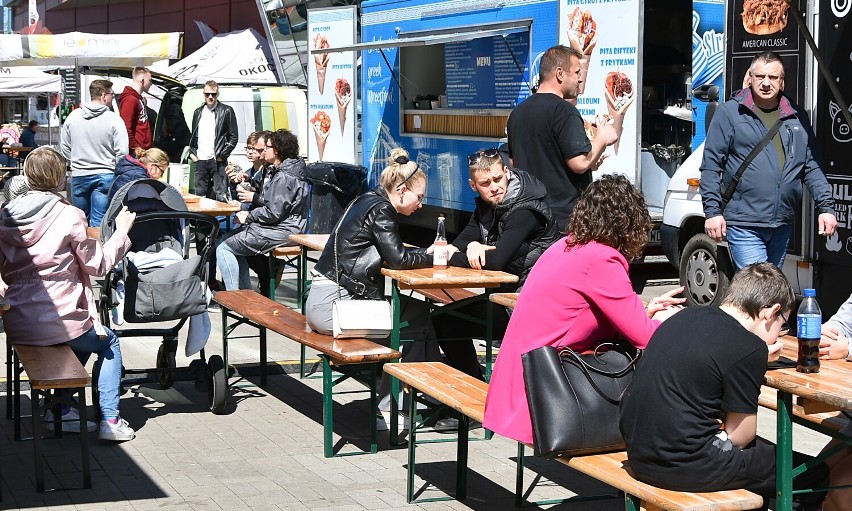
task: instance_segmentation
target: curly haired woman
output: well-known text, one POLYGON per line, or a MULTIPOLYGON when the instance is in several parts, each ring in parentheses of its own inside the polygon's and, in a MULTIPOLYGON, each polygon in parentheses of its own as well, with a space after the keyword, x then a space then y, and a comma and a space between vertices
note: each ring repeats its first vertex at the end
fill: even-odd
POLYGON ((529 274, 510 320, 492 375, 486 402, 484 426, 501 435, 530 444, 533 438, 521 358, 524 353, 543 346, 568 347, 578 351, 591 349, 603 340, 621 338, 640 348, 644 347, 662 319, 673 313, 684 299, 674 298, 683 288, 676 289, 652 300, 646 308, 633 290, 628 274, 629 260, 640 256, 647 242, 651 223, 642 194, 622 175, 605 175, 590 185, 581 196, 568 223, 568 235, 544 252, 529 274))

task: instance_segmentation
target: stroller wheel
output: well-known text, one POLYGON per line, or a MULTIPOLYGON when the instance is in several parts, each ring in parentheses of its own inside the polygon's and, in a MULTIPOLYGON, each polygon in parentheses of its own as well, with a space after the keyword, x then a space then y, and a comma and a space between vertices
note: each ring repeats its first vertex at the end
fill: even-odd
POLYGON ((222 357, 218 355, 212 355, 208 361, 208 369, 210 378, 208 390, 208 397, 210 409, 214 414, 223 414, 224 412, 227 395, 227 374, 222 357))
POLYGON ((165 344, 161 344, 158 350, 156 365, 156 369, 163 369, 166 371, 158 372, 158 382, 163 389, 167 389, 171 388, 174 382, 174 370, 176 366, 175 351, 171 351, 166 348, 165 344))

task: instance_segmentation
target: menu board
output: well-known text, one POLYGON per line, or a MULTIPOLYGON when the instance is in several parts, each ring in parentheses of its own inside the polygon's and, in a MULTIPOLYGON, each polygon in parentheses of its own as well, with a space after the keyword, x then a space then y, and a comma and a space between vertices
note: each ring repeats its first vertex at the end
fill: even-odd
POLYGON ((446 44, 444 49, 447 102, 449 108, 514 108, 528 91, 524 78, 525 63, 530 49, 529 32, 525 32, 500 36, 446 44))

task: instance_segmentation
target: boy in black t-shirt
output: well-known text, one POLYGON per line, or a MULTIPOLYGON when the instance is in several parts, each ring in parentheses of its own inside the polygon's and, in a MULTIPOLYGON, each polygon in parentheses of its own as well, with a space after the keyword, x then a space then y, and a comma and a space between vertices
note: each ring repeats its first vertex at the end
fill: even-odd
MULTIPOLYGON (((721 307, 689 307, 663 323, 653 335, 621 403, 620 428, 625 440, 630 465, 637 479, 665 489, 698 492, 745 488, 763 495, 765 500, 775 495, 775 446, 756 436, 758 398, 768 362, 780 357, 779 332, 787 320, 794 304, 794 295, 783 273, 771 263, 757 263, 746 267, 736 274, 721 307)), ((820 463, 794 481, 796 487, 825 487, 828 482, 828 465, 820 463)), ((800 498, 816 505, 825 495, 820 493, 800 498)))

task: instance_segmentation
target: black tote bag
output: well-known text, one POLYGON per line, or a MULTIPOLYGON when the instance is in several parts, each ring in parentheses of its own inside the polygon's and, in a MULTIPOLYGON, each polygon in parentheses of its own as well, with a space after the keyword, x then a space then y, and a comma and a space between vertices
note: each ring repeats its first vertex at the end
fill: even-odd
POLYGON ((618 427, 620 398, 632 378, 633 371, 642 351, 610 341, 597 345, 594 353, 581 355, 568 348, 558 350, 549 346, 538 348, 522 355, 524 378, 533 428, 535 456, 550 458, 565 454, 569 456, 624 450, 625 444, 618 427))

